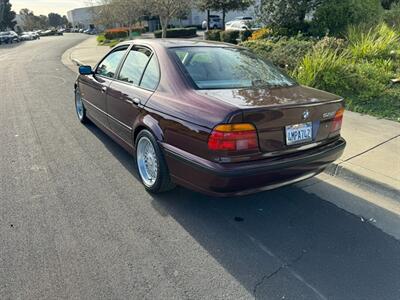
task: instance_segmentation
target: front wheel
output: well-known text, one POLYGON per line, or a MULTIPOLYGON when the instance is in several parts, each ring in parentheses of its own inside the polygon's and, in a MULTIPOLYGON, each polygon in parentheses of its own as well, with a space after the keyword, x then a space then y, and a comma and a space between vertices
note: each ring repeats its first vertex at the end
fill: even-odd
POLYGON ((75 92, 75 107, 78 118, 81 123, 87 123, 88 121, 86 114, 86 110, 83 103, 79 90, 80 89, 76 89, 75 92))
POLYGON ((136 140, 136 158, 137 168, 142 182, 146 189, 147 190, 153 193, 159 193, 173 189, 176 186, 171 182, 168 169, 160 148, 152 133, 147 130, 142 130, 139 134, 136 140))

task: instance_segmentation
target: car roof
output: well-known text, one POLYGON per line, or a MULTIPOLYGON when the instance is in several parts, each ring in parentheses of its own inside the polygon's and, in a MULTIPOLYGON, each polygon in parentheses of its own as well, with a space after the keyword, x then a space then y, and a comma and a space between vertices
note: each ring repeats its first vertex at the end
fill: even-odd
POLYGON ((235 47, 240 48, 240 47, 232 44, 213 41, 201 40, 177 39, 170 38, 166 39, 138 39, 127 41, 122 42, 117 46, 129 44, 127 45, 136 44, 152 46, 160 46, 164 48, 190 47, 235 47))

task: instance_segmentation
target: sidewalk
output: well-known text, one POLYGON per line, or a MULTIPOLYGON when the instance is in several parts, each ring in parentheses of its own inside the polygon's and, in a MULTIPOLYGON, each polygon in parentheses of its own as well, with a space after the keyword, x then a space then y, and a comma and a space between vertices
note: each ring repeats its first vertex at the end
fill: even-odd
MULTIPOLYGON (((348 111, 346 111, 344 117, 342 129, 342 135, 347 141, 347 146, 343 155, 340 160, 336 161, 326 172, 333 176, 342 178, 360 185, 364 188, 380 194, 384 194, 400 202, 400 123, 377 118, 348 111)), ((80 44, 66 51, 62 58, 63 63, 76 73, 77 67, 76 61, 93 66, 111 49, 105 46, 97 46, 96 37, 91 37, 80 44)))
POLYGON ((377 118, 348 111, 346 111, 344 117, 342 129, 342 135, 347 141, 347 146, 343 155, 329 170, 329 174, 355 180, 359 183, 364 183, 365 187, 380 192, 386 193, 400 201, 400 123, 377 118))
POLYGON ((67 50, 62 56, 62 63, 76 73, 78 72, 78 64, 79 62, 86 65, 89 65, 93 67, 98 63, 101 58, 105 56, 108 51, 110 51, 110 48, 106 46, 98 46, 96 39, 96 36, 90 36, 88 39, 79 44, 74 47, 67 50))

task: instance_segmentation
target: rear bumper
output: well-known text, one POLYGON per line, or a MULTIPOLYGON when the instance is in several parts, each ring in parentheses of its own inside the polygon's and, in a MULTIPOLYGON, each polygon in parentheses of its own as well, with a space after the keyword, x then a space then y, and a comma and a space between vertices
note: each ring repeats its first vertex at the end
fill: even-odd
POLYGON ((232 196, 243 195, 267 190, 294 183, 314 176, 321 172, 331 163, 340 157, 344 150, 346 143, 344 139, 341 138, 326 145, 282 157, 272 158, 256 161, 237 163, 227 163, 223 164, 212 162, 186 152, 167 144, 162 144, 165 156, 172 178, 176 183, 203 193, 214 196, 232 196))

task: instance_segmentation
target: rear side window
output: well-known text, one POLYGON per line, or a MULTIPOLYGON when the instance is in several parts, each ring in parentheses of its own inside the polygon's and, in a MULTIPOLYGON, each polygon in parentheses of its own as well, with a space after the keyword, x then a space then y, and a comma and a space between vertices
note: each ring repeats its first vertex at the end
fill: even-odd
POLYGON ((120 63, 127 49, 127 46, 124 46, 117 49, 110 53, 99 65, 96 70, 96 74, 107 77, 112 78, 113 78, 120 63))
POLYGON ((150 60, 147 66, 141 82, 140 85, 142 87, 149 90, 155 90, 157 87, 160 78, 160 74, 157 59, 155 55, 153 55, 150 60))
POLYGON ((135 85, 139 85, 143 72, 149 60, 150 54, 151 56, 151 51, 147 49, 143 48, 137 48, 130 51, 123 65, 119 74, 118 79, 135 85))

